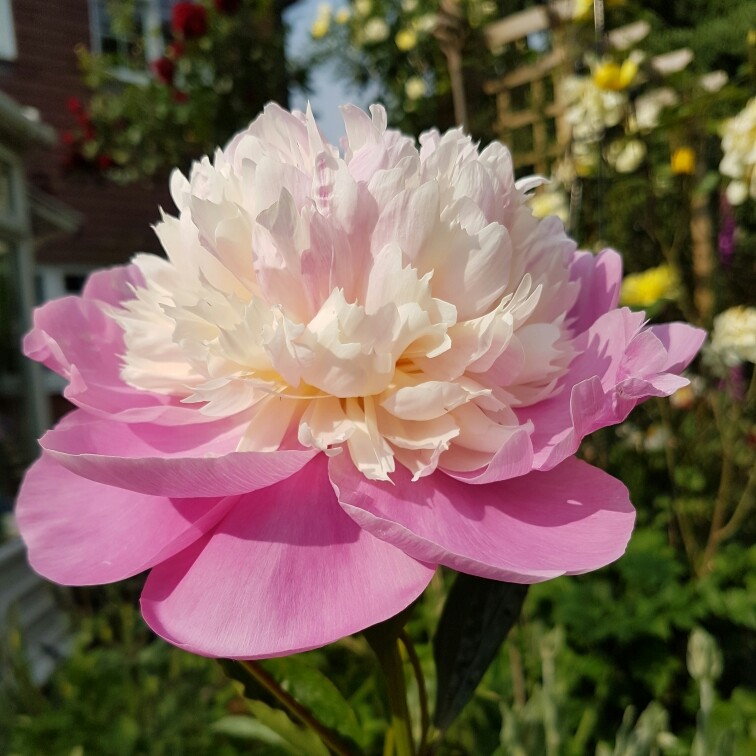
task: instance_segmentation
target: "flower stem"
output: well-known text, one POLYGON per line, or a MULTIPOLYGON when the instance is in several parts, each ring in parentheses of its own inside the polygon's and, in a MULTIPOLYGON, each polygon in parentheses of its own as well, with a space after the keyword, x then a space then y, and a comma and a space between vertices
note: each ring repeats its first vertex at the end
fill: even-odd
POLYGON ((384 676, 390 712, 390 730, 396 756, 416 756, 406 695, 406 683, 401 655, 399 648, 399 641, 402 625, 394 619, 368 629, 364 634, 377 657, 384 676))
POLYGON ((333 732, 324 725, 305 707, 293 698, 290 694, 280 687, 274 678, 270 675, 256 662, 247 660, 239 660, 239 664, 246 670, 248 674, 278 701, 286 710, 290 714, 319 736, 323 743, 337 756, 350 756, 351 752, 339 739, 333 732))
POLYGON ((416 679, 420 706, 421 724, 421 729, 420 742, 418 748, 418 753, 423 754, 426 746, 430 724, 430 717, 427 690, 421 664, 413 643, 405 629, 402 629, 399 637, 406 651, 416 679))

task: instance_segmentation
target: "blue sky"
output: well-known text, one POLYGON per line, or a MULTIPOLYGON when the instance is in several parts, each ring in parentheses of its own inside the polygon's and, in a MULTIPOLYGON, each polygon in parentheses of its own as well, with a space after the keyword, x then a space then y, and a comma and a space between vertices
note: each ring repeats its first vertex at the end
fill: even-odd
MULTIPOLYGON (((348 86, 348 82, 341 80, 334 69, 336 64, 316 69, 311 78, 313 90, 309 98, 321 129, 330 142, 338 145, 338 140, 344 133, 343 123, 337 106, 351 102, 364 108, 370 104, 370 95, 348 86)), ((292 57, 302 56, 313 44, 310 34, 310 28, 317 15, 318 7, 325 0, 302 0, 286 10, 285 17, 290 26, 290 32, 287 42, 287 53, 292 57)), ((291 107, 304 110, 307 103, 307 96, 295 92, 291 99, 291 107)), ((332 4, 335 10, 347 3, 336 0, 332 4)))

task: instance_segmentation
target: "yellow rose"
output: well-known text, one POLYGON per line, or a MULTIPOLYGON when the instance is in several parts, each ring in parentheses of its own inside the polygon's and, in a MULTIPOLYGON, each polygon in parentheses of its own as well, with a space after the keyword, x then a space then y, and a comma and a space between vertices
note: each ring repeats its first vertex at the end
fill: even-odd
POLYGON ((330 27, 330 18, 326 17, 320 17, 311 25, 311 35, 313 39, 320 39, 324 37, 328 34, 330 27))
POLYGON ((395 41, 397 48, 401 51, 405 52, 414 48, 417 43, 417 35, 412 29, 402 29, 396 34, 395 41))
POLYGON ((689 147, 681 147, 673 151, 671 158, 671 169, 673 174, 680 175, 693 175, 695 172, 695 152, 689 147))
POLYGON ((593 0, 576 0, 573 13, 573 19, 579 21, 584 21, 591 17, 593 12, 593 0))
POLYGON ((593 73, 593 80, 595 85, 600 89, 610 91, 620 91, 625 89, 631 84, 638 72, 638 63, 634 60, 628 57, 621 65, 613 61, 609 61, 598 65, 593 73))
POLYGON ((654 304, 662 299, 671 299, 676 296, 679 283, 677 273, 669 265, 663 265, 635 274, 626 275, 622 283, 620 299, 620 304, 632 307, 647 307, 654 304))
MULTIPOLYGON (((593 17, 594 0, 576 0, 573 12, 573 20, 578 21, 586 21, 593 17)), ((626 0, 607 0, 605 3, 606 6, 618 6, 623 4, 626 0)))
POLYGON ((350 13, 349 9, 345 8, 341 8, 335 15, 335 22, 340 25, 344 25, 349 21, 350 17, 350 13))

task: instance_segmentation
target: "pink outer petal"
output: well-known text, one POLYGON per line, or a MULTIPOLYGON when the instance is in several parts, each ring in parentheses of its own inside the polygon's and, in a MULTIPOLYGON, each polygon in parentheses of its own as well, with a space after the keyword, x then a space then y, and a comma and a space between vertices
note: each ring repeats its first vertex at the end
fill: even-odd
POLYGON ((149 495, 175 497, 219 497, 250 492, 273 484, 290 476, 307 464, 318 452, 314 449, 271 452, 234 452, 243 430, 226 421, 176 428, 153 425, 133 425, 111 422, 90 416, 79 410, 70 414, 54 429, 45 434, 40 443, 47 453, 68 470, 96 482, 149 495))
POLYGON ((697 329, 692 329, 688 324, 676 322, 652 326, 651 330, 660 341, 667 351, 667 360, 664 365, 663 369, 672 373, 678 373, 685 369, 705 340, 706 333, 697 329))
POLYGON ((326 459, 323 455, 288 480, 243 498, 212 533, 180 554, 152 570, 142 594, 142 611, 147 622, 162 638, 192 652, 209 656, 239 658, 262 658, 290 654, 321 646, 391 617, 411 603, 427 586, 435 570, 363 531, 341 510, 328 480, 326 459))
POLYGON ((133 287, 144 286, 144 278, 136 265, 130 264, 96 271, 88 277, 82 292, 82 298, 89 300, 98 300, 112 306, 118 306, 122 301, 134 298, 133 287))
POLYGON ((98 484, 74 475, 44 455, 29 470, 19 493, 16 515, 21 534, 28 547, 30 565, 40 574, 54 581, 69 585, 87 585, 114 582, 139 573, 181 551, 215 525, 236 501, 236 497, 217 499, 172 499, 146 496, 98 484))
POLYGON ((688 365, 698 352, 705 337, 704 331, 682 323, 676 323, 642 329, 643 313, 632 313, 625 308, 605 313, 574 342, 578 353, 561 383, 559 393, 535 406, 515 410, 521 422, 532 421, 535 429, 531 437, 535 454, 534 469, 549 470, 574 453, 585 436, 600 428, 622 422, 634 407, 651 396, 667 396, 688 382, 674 375, 688 365))
POLYGON ((582 251, 575 251, 570 268, 570 280, 579 281, 581 293, 568 315, 568 319, 575 333, 580 333, 590 327, 600 316, 617 307, 620 293, 622 274, 622 257, 612 249, 605 249, 597 255, 582 251))
POLYGON ((532 470, 533 460, 533 449, 528 430, 523 427, 514 432, 507 442, 495 455, 491 461, 485 468, 469 473, 443 470, 447 475, 470 484, 485 484, 504 480, 526 474, 532 470))
POLYGON ((626 489, 620 482, 600 470, 573 458, 548 473, 537 472, 507 481, 472 487, 438 473, 413 483, 408 472, 402 468, 392 476, 394 485, 367 480, 339 456, 330 461, 331 481, 346 512, 364 529, 421 561, 443 564, 456 570, 488 578, 521 583, 538 582, 564 574, 583 573, 608 564, 623 554, 633 527, 634 512, 626 489))
POLYGON ((34 312, 33 327, 24 339, 23 348, 27 356, 43 364, 69 381, 63 395, 75 405, 97 414, 128 422, 158 422, 172 425, 205 422, 209 419, 197 411, 197 407, 187 407, 174 398, 134 389, 120 379, 121 357, 124 351, 123 331, 103 310, 104 305, 115 305, 134 296, 129 287, 140 283, 142 277, 133 265, 96 272, 88 281, 81 297, 66 297, 46 303, 34 312))

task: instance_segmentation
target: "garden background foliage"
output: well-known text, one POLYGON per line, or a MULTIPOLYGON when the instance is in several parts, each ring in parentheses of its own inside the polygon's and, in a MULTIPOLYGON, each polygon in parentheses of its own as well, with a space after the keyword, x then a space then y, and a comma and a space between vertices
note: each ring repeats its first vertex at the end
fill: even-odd
MULTIPOLYGON (((583 446, 582 455, 627 483, 639 516, 627 554, 613 566, 586 576, 561 578, 529 589, 519 618, 469 701, 447 732, 438 754, 560 755, 747 754, 756 751, 756 524, 756 372, 751 361, 727 364, 710 348, 689 375, 693 383, 668 402, 651 401, 620 427, 595 433, 583 446)), ((728 179, 719 174, 721 123, 743 108, 756 80, 756 3, 732 0, 607 3, 607 26, 646 19, 652 31, 636 46, 647 56, 683 47, 693 50, 693 61, 665 81, 677 97, 650 129, 633 131, 627 116, 606 127, 592 143, 594 167, 576 171, 582 197, 577 216, 572 192, 571 232, 586 249, 606 243, 622 251, 630 274, 665 267, 673 284, 659 285, 660 274, 633 282, 651 319, 662 321, 684 318, 710 329, 717 314, 731 307, 756 305, 756 221, 753 198, 733 208, 723 198, 728 179), (631 171, 620 171, 608 158, 609 143, 643 142, 643 156, 631 171), (694 220, 703 213, 709 222, 708 270, 701 271, 694 220), (722 69, 728 82, 712 92, 700 86, 701 75, 722 69)), ((4 682, 0 704, 0 752, 12 754, 320 754, 328 751, 255 682, 234 680, 214 661, 188 655, 149 636, 135 609, 139 579, 123 586, 76 590, 66 596, 75 630, 75 648, 43 690, 35 689, 24 672, 23 639, 11 634, 15 679, 4 682)), ((228 18, 180 62, 187 100, 173 96, 177 79, 152 81, 145 90, 103 84, 105 62, 83 56, 86 75, 95 88, 89 111, 100 135, 84 161, 120 181, 159 175, 170 164, 181 163, 234 132, 252 113, 241 99, 238 111, 203 120, 205 98, 222 97, 221 76, 209 92, 200 79, 222 52, 213 33, 232 41, 237 31, 233 18, 228 18), (143 107, 144 97, 156 97, 155 122, 132 123, 124 132, 135 148, 116 152, 107 129, 143 107), (175 121, 197 138, 165 146, 152 140, 175 121), (161 148, 134 157, 145 142, 161 148), (106 149, 114 162, 95 160, 106 149)), ((352 81, 378 83, 396 125, 408 130, 450 125, 453 116, 445 61, 424 18, 436 8, 430 0, 352 0, 346 14, 322 9, 313 26, 313 60, 338 51, 352 81)), ((387 716, 370 646, 361 635, 297 657, 266 662, 262 668, 342 739, 350 752, 381 753, 387 716)), ((468 29, 465 75, 474 112, 471 130, 484 141, 491 138, 492 104, 482 100, 482 81, 511 65, 506 56, 478 55, 481 24, 528 3, 471 3, 462 6, 468 29)), ((446 691, 437 691, 433 641, 454 574, 441 571, 413 609, 406 629, 427 683, 427 699, 442 701, 446 691)), ((592 16, 576 19, 576 42, 591 52, 592 16)), ((423 699, 406 657, 411 707, 417 713, 423 699)), ((640 78, 624 88, 630 107, 649 89, 640 78)), ((594 77, 597 61, 579 57, 577 74, 594 77)), ((291 63, 290 72, 307 67, 301 61, 291 63)))

